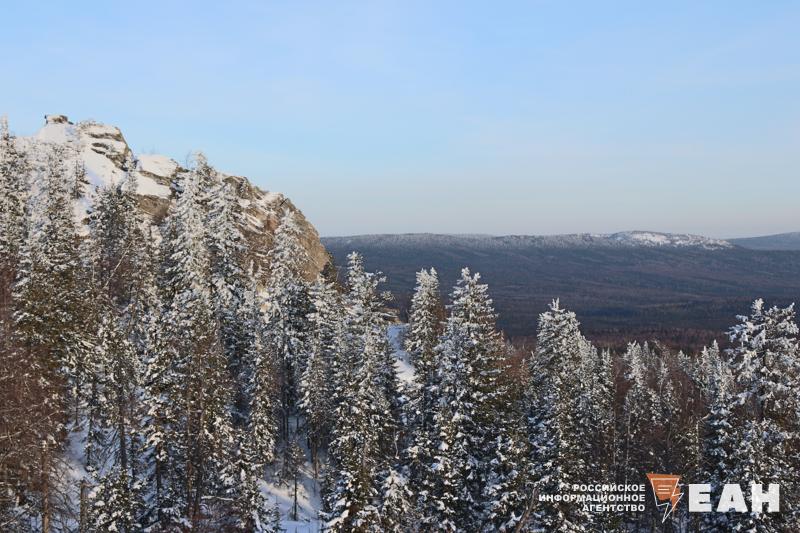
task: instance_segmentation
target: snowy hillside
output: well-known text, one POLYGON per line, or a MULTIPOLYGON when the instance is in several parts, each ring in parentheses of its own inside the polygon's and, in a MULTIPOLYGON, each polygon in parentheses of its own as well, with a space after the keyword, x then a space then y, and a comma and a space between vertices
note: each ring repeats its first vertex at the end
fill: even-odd
MULTIPOLYGON (((135 165, 140 207, 153 222, 159 222, 166 212, 172 197, 171 185, 178 174, 186 170, 176 161, 166 156, 149 154, 138 155, 133 153, 119 128, 91 121, 72 123, 65 115, 46 115, 45 124, 33 137, 19 137, 18 141, 43 157, 44 150, 37 150, 37 144, 53 144, 64 148, 66 157, 84 168, 87 183, 83 188, 83 196, 75 203, 76 218, 84 232, 87 211, 93 203, 97 188, 117 183, 125 177, 127 164, 135 165)), ((307 267, 309 278, 320 271, 329 260, 316 230, 288 198, 278 192, 265 192, 251 184, 247 178, 227 174, 218 171, 219 179, 232 183, 242 211, 242 230, 256 252, 256 260, 261 260, 271 245, 271 237, 281 212, 285 209, 293 210, 303 231, 303 243, 309 253, 310 263, 307 267)))
POLYGON ((548 236, 520 235, 495 236, 485 235, 409 234, 387 234, 340 237, 323 237, 323 243, 341 245, 380 247, 435 245, 443 246, 466 245, 476 248, 488 249, 540 247, 544 248, 627 247, 670 248, 694 248, 710 250, 730 249, 734 246, 727 241, 689 234, 676 234, 641 231, 631 231, 609 234, 569 234, 548 236))
POLYGON ((780 234, 764 236, 745 238, 731 239, 731 242, 738 246, 754 250, 769 250, 796 251, 800 250, 800 231, 780 234))

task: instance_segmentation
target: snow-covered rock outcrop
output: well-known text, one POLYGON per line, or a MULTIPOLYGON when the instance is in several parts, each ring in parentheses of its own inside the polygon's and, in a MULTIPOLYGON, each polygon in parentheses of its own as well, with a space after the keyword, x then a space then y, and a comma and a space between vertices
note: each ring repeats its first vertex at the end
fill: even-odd
MULTIPOLYGON (((125 163, 132 157, 136 164, 136 173, 141 208, 155 224, 160 222, 166 213, 172 198, 171 185, 177 174, 186 170, 176 161, 163 155, 133 154, 119 128, 91 121, 72 123, 65 115, 45 115, 45 124, 33 137, 19 139, 35 152, 37 143, 52 143, 61 145, 85 168, 88 185, 76 209, 76 216, 81 224, 85 222, 86 211, 91 205, 96 188, 119 182, 125 175, 125 163)), ((303 240, 310 259, 307 269, 308 277, 314 277, 331 259, 321 243, 317 231, 289 199, 279 193, 263 191, 251 183, 247 178, 220 173, 222 179, 233 185, 239 200, 243 216, 242 230, 250 245, 256 261, 263 262, 272 242, 272 237, 282 211, 286 209, 294 211, 298 222, 303 230, 303 240)))

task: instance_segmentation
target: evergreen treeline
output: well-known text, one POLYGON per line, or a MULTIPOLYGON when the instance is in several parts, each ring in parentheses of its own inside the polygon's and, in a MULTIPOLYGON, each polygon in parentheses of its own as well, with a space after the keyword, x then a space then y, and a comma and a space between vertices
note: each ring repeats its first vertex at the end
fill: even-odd
POLYGON ((282 214, 268 257, 269 271, 259 270, 239 229, 240 208, 231 188, 201 156, 173 183, 174 203, 158 227, 143 220, 137 207, 135 161, 127 160, 125 180, 93 193, 87 228, 75 225, 76 201, 87 195, 84 171, 65 150, 48 144, 24 151, 2 125, 0 139, 0 531, 280 531, 281 523, 262 482, 268 467, 278 468, 294 499, 290 518, 297 519, 300 469, 308 464, 323 494, 322 528, 334 531, 798 531, 800 459, 800 355, 794 309, 768 308, 759 299, 729 332, 735 348, 722 353, 715 344, 691 356, 653 344, 631 344, 623 354, 598 349, 582 335, 575 315, 555 301, 540 317, 536 350, 521 357, 496 328, 493 304, 479 276, 464 268, 444 307, 435 270, 419 272, 404 342, 415 369, 411 385, 400 384, 387 332, 390 322, 381 275, 365 271, 360 255, 350 255, 342 283, 329 271, 308 282, 300 230, 290 210, 282 214), (537 494, 555 494, 574 483, 644 483, 646 472, 679 473, 686 483, 780 483, 782 514, 687 514, 685 504, 665 526, 650 502, 645 513, 590 513, 579 504, 539 502, 537 494))

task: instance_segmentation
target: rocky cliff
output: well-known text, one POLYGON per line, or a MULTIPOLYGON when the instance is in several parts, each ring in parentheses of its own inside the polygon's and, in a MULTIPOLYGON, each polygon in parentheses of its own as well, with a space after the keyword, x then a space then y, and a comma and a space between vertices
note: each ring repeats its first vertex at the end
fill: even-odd
MULTIPOLYGON (((82 223, 97 187, 117 182, 123 178, 125 162, 132 156, 135 162, 141 208, 153 223, 159 223, 165 215, 172 200, 171 184, 178 174, 187 171, 178 162, 166 156, 145 154, 134 155, 119 128, 91 121, 72 123, 65 115, 46 115, 44 127, 33 137, 20 140, 27 143, 54 143, 64 146, 85 169, 88 184, 76 210, 76 216, 82 223)), ((286 209, 293 210, 303 231, 303 242, 309 256, 306 272, 311 279, 329 263, 330 257, 321 242, 317 231, 292 202, 281 193, 264 191, 252 184, 246 177, 230 175, 220 172, 220 178, 233 185, 239 200, 242 214, 241 228, 256 261, 266 268, 266 254, 271 247, 273 236, 280 214, 286 209)))

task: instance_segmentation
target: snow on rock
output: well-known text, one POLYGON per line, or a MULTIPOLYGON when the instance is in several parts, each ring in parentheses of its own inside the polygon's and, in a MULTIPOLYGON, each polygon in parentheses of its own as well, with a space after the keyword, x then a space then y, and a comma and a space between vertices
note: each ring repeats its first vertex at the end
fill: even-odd
POLYGON ((151 154, 138 155, 138 170, 143 173, 166 178, 170 178, 175 175, 179 167, 178 163, 174 160, 166 156, 151 154))
MULTIPOLYGON (((76 131, 74 125, 68 122, 51 122, 48 117, 48 120, 45 125, 38 131, 34 137, 37 140, 42 142, 59 143, 63 144, 68 142, 75 137, 76 131)), ((51 118, 51 115, 46 116, 51 118)))
POLYGON ((155 196, 161 198, 169 198, 171 192, 168 186, 157 183, 156 181, 149 177, 140 175, 136 178, 138 183, 137 190, 138 194, 142 195, 155 196))
MULTIPOLYGON (((34 136, 17 139, 37 157, 42 156, 45 151, 36 149, 43 144, 58 144, 66 148, 67 157, 83 164, 89 185, 85 188, 84 196, 76 202, 76 217, 81 233, 86 233, 86 218, 97 188, 119 183, 126 177, 126 164, 135 160, 141 210, 153 221, 160 221, 167 211, 172 200, 171 184, 179 174, 187 171, 174 160, 162 155, 146 154, 135 157, 119 128, 93 121, 72 123, 65 115, 46 115, 45 124, 34 136)), ((280 193, 264 191, 252 184, 247 178, 218 172, 219 179, 233 186, 242 209, 242 229, 257 262, 264 262, 272 243, 272 236, 283 210, 294 210, 302 230, 302 243, 308 252, 309 260, 305 268, 308 279, 313 279, 331 259, 320 241, 317 231, 290 200, 280 193)))
POLYGON ((723 240, 688 234, 677 234, 642 231, 630 231, 601 236, 620 243, 634 245, 656 247, 699 247, 709 249, 714 249, 731 248, 732 244, 723 240))

